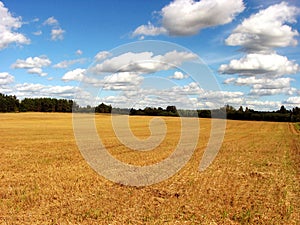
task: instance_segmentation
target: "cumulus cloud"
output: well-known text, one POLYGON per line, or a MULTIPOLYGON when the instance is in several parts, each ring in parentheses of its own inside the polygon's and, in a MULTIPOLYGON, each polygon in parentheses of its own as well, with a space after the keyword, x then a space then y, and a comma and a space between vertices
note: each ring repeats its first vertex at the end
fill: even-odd
POLYGON ((270 88, 263 88, 263 86, 259 85, 258 86, 254 85, 252 90, 250 91, 250 95, 261 96, 267 96, 283 94, 288 95, 293 95, 296 91, 296 89, 291 87, 279 89, 277 88, 272 89, 270 88))
POLYGON ((144 78, 138 74, 137 73, 129 72, 121 72, 112 74, 105 76, 101 79, 98 79, 94 77, 88 76, 87 77, 86 71, 87 73, 86 69, 77 68, 77 69, 68 72, 63 75, 62 80, 67 82, 70 81, 76 81, 83 82, 87 84, 90 84, 94 86, 101 87, 105 90, 109 90, 118 91, 122 90, 123 91, 133 90, 138 89, 140 85, 144 78))
POLYGON ((197 33, 203 28, 221 25, 229 23, 234 19, 236 15, 243 11, 245 7, 242 0, 203 0, 199 1, 189 0, 177 0, 172 2, 167 6, 162 9, 162 19, 163 27, 165 27, 171 35, 180 35, 178 36, 192 35, 197 33))
MULTIPOLYGON (((176 86, 170 87, 163 89, 151 88, 145 89, 141 86, 137 84, 133 84, 132 88, 119 88, 115 90, 121 90, 121 93, 117 96, 105 96, 102 100, 116 107, 128 107, 143 108, 147 106, 158 107, 158 106, 165 107, 171 104, 175 105, 179 108, 189 109, 210 108, 218 108, 224 106, 225 103, 229 103, 240 104, 243 100, 243 92, 212 91, 201 89, 197 83, 192 82, 183 86, 176 86)), ((126 75, 125 82, 128 82, 126 75)), ((129 82, 132 82, 132 79, 129 79, 129 82)), ((119 79, 115 79, 116 82, 119 79)), ((122 83, 120 87, 123 87, 122 83)))
POLYGON ((59 23, 57 19, 56 20, 53 16, 48 18, 43 22, 43 25, 47 25, 54 26, 59 25, 59 23))
POLYGON ((145 35, 152 36, 162 34, 168 34, 174 36, 184 36, 195 35, 201 30, 208 27, 212 27, 229 23, 234 19, 236 15, 242 12, 245 8, 242 0, 202 0, 198 1, 190 0, 175 0, 163 8, 160 13, 162 17, 162 27, 156 27, 150 23, 140 26, 133 32, 133 36, 141 35, 145 35))
POLYGON ((102 82, 103 88, 103 89, 108 90, 134 90, 138 88, 143 80, 143 77, 136 73, 130 72, 119 72, 121 73, 116 73, 111 75, 105 76, 102 82))
POLYGON ((180 80, 190 77, 186 74, 183 74, 183 73, 179 71, 175 71, 173 75, 168 78, 179 80, 180 80))
POLYGON ((249 77, 246 77, 230 78, 224 81, 225 84, 233 84, 239 86, 251 86, 250 95, 263 96, 282 94, 291 95, 295 93, 296 89, 290 86, 290 83, 295 80, 291 78, 282 78, 284 77, 274 79, 264 78, 257 78, 253 76, 249 77))
POLYGON ((39 57, 28 57, 28 58, 24 60, 18 59, 17 60, 12 66, 12 68, 21 68, 25 69, 36 68, 34 67, 40 68, 48 66, 52 63, 51 62, 47 56, 41 56, 39 57))
POLYGON ((280 89, 289 88, 290 86, 290 82, 294 80, 290 78, 279 78, 277 79, 257 79, 257 82, 253 84, 253 87, 256 89, 280 89))
POLYGON ((83 58, 79 59, 69 60, 65 60, 54 65, 52 66, 55 68, 67 68, 71 66, 72 65, 79 63, 83 63, 87 60, 83 58))
MULTIPOLYGON (((227 45, 236 46, 241 46, 246 55, 240 59, 231 60, 229 64, 224 64, 220 66, 219 73, 224 74, 235 74, 239 76, 238 78, 229 78, 224 81, 225 84, 232 84, 240 86, 250 86, 250 96, 269 96, 282 94, 287 95, 292 95, 297 93, 297 89, 290 86, 293 79, 282 76, 295 74, 299 72, 300 68, 298 64, 284 56, 278 55, 274 49, 279 47, 296 46, 297 42, 296 38, 299 34, 297 30, 293 29, 290 25, 296 22, 296 18, 300 11, 297 7, 291 6, 285 2, 282 3, 269 6, 268 8, 261 10, 257 13, 252 15, 235 28, 230 36, 225 41, 227 45)), ((278 102, 258 102, 249 102, 245 104, 251 106, 260 109, 278 108, 278 102), (268 107, 261 107, 266 103, 268 107)))
POLYGON ((77 68, 77 69, 70 71, 66 72, 62 78, 63 81, 82 81, 85 77, 85 75, 86 69, 77 68))
POLYGON ((28 58, 24 60, 18 59, 17 60, 11 67, 14 69, 27 69, 27 72, 33 74, 37 74, 41 76, 46 76, 47 74, 42 71, 42 68, 45 67, 49 66, 51 63, 50 59, 46 56, 42 56, 38 57, 28 57, 28 58))
POLYGON ((251 109, 254 109, 262 111, 271 111, 275 109, 279 109, 281 107, 282 103, 283 102, 277 101, 269 101, 251 100, 246 100, 245 103, 246 106, 251 109))
POLYGON ((294 97, 289 97, 285 102, 285 103, 294 105, 298 105, 299 108, 300 102, 300 96, 292 96, 294 97))
POLYGON ((166 91, 169 92, 176 93, 177 97, 179 95, 197 95, 204 94, 205 91, 201 88, 199 86, 196 82, 192 82, 188 84, 183 86, 175 86, 168 90, 166 91))
POLYGON ((101 51, 97 53, 94 58, 95 58, 96 61, 99 61, 103 60, 109 56, 110 56, 110 52, 106 51, 101 51))
POLYGON ((26 71, 30 74, 36 74, 40 76, 47 76, 47 73, 43 72, 44 71, 40 68, 36 67, 35 68, 31 68, 26 71))
POLYGON ((77 56, 78 55, 82 55, 83 53, 83 51, 79 49, 75 52, 77 56))
POLYGON ((294 38, 300 34, 287 24, 296 22, 296 18, 299 13, 299 9, 293 6, 288 5, 286 2, 282 2, 282 3, 274 5, 262 10, 246 19, 240 24, 226 40, 226 45, 237 46, 241 46, 246 51, 254 52, 263 51, 272 51, 273 48, 290 46, 290 45, 294 46, 297 45, 297 40, 294 38))
POLYGON ((79 89, 78 87, 70 86, 57 86, 38 84, 28 83, 24 83, 22 84, 18 84, 14 87, 16 94, 19 98, 32 97, 32 96, 39 97, 47 97, 66 98, 70 98, 74 96, 74 95, 79 89))
POLYGON ((30 40, 23 35, 23 34, 15 32, 14 30, 20 29, 22 25, 22 21, 21 17, 13 17, 9 11, 0 0, 0 50, 1 50, 7 47, 11 44, 13 43, 20 44, 29 44, 30 40))
POLYGON ((0 93, 6 94, 9 95, 15 95, 15 93, 12 88, 12 87, 5 85, 1 86, 3 85, 0 85, 0 93))
MULTIPOLYGON (((213 91, 203 90, 197 83, 192 82, 183 86, 175 86, 163 88, 162 87, 156 88, 156 87, 145 89, 143 85, 144 77, 138 73, 130 72, 119 72, 105 76, 100 80, 98 80, 87 77, 84 69, 79 69, 66 73, 63 80, 67 81, 74 80, 92 84, 91 88, 96 86, 98 87, 102 87, 102 97, 99 97, 98 101, 106 102, 107 104, 111 104, 115 107, 138 107, 143 108, 147 106, 158 106, 165 107, 168 105, 173 104, 180 108, 190 109, 209 108, 216 108, 224 106, 224 103, 229 103, 240 104, 243 100, 243 93, 239 92, 213 91), (112 91, 119 94, 116 96, 115 94, 111 94, 112 91), (107 93, 111 93, 108 96, 107 93)), ((88 102, 94 101, 92 96, 88 102)), ((91 97, 91 93, 84 94, 91 97)))
POLYGON ((236 74, 250 76, 257 75, 276 76, 280 76, 290 74, 294 74, 298 72, 300 68, 298 64, 292 61, 288 60, 288 58, 284 56, 279 55, 275 53, 268 54, 252 53, 238 60, 231 60, 229 64, 224 64, 220 66, 219 71, 222 74, 236 74))
POLYGON ((251 76, 253 77, 246 77, 230 78, 225 80, 224 83, 227 84, 232 83, 239 86, 250 85, 256 85, 256 87, 260 87, 272 89, 276 88, 277 89, 283 88, 290 87, 290 82, 295 80, 291 78, 280 78, 274 79, 262 78, 258 78, 251 76))
POLYGON ((133 37, 140 36, 157 36, 162 34, 166 34, 169 32, 163 27, 157 27, 155 26, 150 22, 149 21, 147 25, 142 25, 135 29, 135 30, 132 34, 133 37))
POLYGON ((61 29, 62 28, 58 28, 56 29, 52 29, 51 32, 51 40, 63 40, 64 38, 63 34, 65 33, 65 30, 61 29))
POLYGON ((188 52, 179 52, 175 50, 162 55, 155 55, 151 52, 142 52, 138 53, 128 52, 118 56, 108 59, 101 63, 94 66, 89 71, 96 74, 100 74, 104 72, 128 72, 151 73, 163 70, 167 70, 179 66, 184 62, 193 60, 197 58, 195 54, 188 52))
MULTIPOLYGON (((153 92, 160 96, 164 95, 167 96, 171 95, 175 98, 179 98, 182 100, 184 99, 181 97, 187 98, 193 102, 194 102, 194 108, 200 107, 201 108, 210 108, 210 109, 222 107, 226 104, 234 104, 232 105, 241 104, 243 101, 244 93, 240 92, 221 91, 217 91, 207 90, 200 88, 198 84, 194 82, 192 82, 183 86, 175 86, 169 89, 153 92)), ((177 102, 171 97, 172 101, 177 102)), ((183 105, 178 103, 176 104, 183 105)))
POLYGON ((103 86, 103 81, 100 79, 94 77, 88 76, 87 75, 87 70, 85 69, 80 68, 76 68, 76 69, 66 72, 61 79, 66 82, 73 81, 77 81, 94 86, 100 87, 103 86))
POLYGON ((53 16, 51 17, 50 17, 46 20, 44 21, 43 25, 45 26, 47 25, 52 27, 51 32, 51 40, 55 41, 58 40, 63 40, 64 38, 65 29, 64 31, 59 25, 59 23, 57 19, 56 20, 53 16))
POLYGON ((9 84, 14 82, 14 76, 13 76, 10 74, 6 72, 0 72, 0 86, 9 84))

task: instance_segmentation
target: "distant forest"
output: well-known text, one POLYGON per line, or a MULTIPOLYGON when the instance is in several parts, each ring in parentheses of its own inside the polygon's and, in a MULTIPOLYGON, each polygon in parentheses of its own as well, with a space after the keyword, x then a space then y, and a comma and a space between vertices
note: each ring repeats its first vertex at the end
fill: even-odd
POLYGON ((147 107, 143 109, 128 109, 112 108, 112 106, 102 103, 95 107, 88 106, 82 107, 72 100, 51 98, 26 98, 20 101, 16 96, 0 94, 0 112, 73 112, 85 112, 89 113, 93 112, 100 113, 113 113, 146 116, 174 116, 207 118, 211 118, 212 112, 213 112, 214 117, 218 117, 218 113, 226 111, 227 119, 238 120, 272 121, 285 122, 300 122, 300 109, 298 106, 288 111, 283 105, 279 110, 270 112, 256 111, 251 109, 240 107, 238 110, 231 106, 227 105, 219 109, 207 110, 189 110, 177 109, 176 106, 169 106, 165 109, 158 107, 159 108, 151 107, 147 107))

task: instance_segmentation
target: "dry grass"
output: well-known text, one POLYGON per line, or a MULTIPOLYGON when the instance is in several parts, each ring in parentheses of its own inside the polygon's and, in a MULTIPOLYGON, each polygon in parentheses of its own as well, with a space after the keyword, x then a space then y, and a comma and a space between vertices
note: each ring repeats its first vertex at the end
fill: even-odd
MULTIPOLYGON (((106 180, 94 172, 83 159, 76 145, 73 134, 71 114, 19 113, 21 114, 0 114, 0 224, 7 224, 300 224, 300 194, 299 173, 300 135, 293 133, 289 124, 284 123, 228 121, 224 143, 214 163, 206 171, 199 173, 197 169, 208 139, 210 120, 200 119, 201 131, 199 143, 192 159, 180 172, 168 180, 151 186, 140 188, 122 186, 106 180)), ((113 135, 109 116, 97 115, 96 121, 100 136, 105 137, 103 141, 115 157, 127 162, 142 165, 156 162, 168 156, 178 141, 178 118, 165 118, 168 126, 168 135, 159 148, 151 152, 136 153, 121 145, 113 135)), ((150 133, 146 126, 149 117, 132 117, 132 127, 136 135, 145 139, 150 133)))
POLYGON ((300 130, 300 123, 296 123, 295 126, 295 127, 299 132, 300 130))

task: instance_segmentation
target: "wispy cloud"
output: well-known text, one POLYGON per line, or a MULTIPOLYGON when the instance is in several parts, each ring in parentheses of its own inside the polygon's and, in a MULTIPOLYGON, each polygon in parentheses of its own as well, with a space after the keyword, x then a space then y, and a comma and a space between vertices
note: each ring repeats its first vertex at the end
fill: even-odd
POLYGON ((65 60, 54 65, 52 66, 55 68, 60 68, 62 69, 70 67, 72 65, 79 63, 81 64, 85 62, 87 60, 84 58, 80 58, 82 59, 66 60, 65 60))

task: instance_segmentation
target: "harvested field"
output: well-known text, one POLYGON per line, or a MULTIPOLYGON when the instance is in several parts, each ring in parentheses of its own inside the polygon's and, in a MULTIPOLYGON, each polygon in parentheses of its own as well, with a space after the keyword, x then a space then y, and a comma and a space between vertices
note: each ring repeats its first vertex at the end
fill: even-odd
MULTIPOLYGON (((198 172, 198 166, 209 137, 210 119, 200 119, 200 135, 197 148, 191 160, 179 173, 167 180, 157 184, 145 187, 129 187, 111 182, 100 176, 89 167, 77 148, 72 127, 72 115, 60 113, 13 113, 0 115, 0 224, 296 224, 300 224, 300 166, 299 162, 300 148, 300 134, 296 132, 292 124, 284 123, 236 121, 228 121, 226 131, 225 139, 218 155, 209 168, 203 172, 198 172)), ((123 146, 114 135, 109 115, 96 115, 96 122, 99 135, 111 154, 122 161, 138 165, 149 165, 168 157, 176 145, 180 134, 178 118, 163 118, 167 125, 167 137, 156 150, 145 152, 135 152, 123 146)), ((147 125, 151 117, 130 117, 132 132, 142 139, 151 135, 147 125)))

